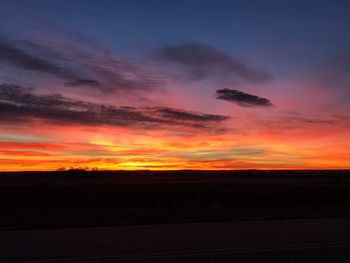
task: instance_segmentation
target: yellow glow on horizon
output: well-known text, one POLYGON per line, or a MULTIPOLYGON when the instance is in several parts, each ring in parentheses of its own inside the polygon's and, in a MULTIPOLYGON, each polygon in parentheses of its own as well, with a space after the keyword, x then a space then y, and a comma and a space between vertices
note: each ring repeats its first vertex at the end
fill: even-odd
POLYGON ((67 130, 54 130, 56 134, 51 134, 57 136, 57 140, 39 142, 0 142, 0 171, 47 170, 55 170, 62 167, 67 169, 79 167, 96 168, 103 170, 180 170, 184 169, 203 170, 258 169, 350 169, 350 164, 348 160, 350 146, 344 133, 340 132, 338 137, 332 135, 331 140, 326 137, 316 138, 312 140, 301 137, 280 138, 267 134, 259 134, 248 136, 232 133, 217 135, 194 134, 193 136, 176 136, 165 131, 136 132, 108 129, 86 130, 68 127, 70 132, 68 137, 66 136, 67 130))

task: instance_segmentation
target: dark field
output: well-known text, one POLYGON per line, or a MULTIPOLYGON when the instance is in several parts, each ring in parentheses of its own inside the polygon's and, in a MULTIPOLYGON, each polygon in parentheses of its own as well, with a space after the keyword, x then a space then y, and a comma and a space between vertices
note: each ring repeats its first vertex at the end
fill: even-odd
POLYGON ((212 171, 140 172, 92 172, 70 171, 71 172, 4 173, 0 174, 0 229, 20 229, 99 226, 193 222, 306 218, 350 217, 350 171, 212 171))

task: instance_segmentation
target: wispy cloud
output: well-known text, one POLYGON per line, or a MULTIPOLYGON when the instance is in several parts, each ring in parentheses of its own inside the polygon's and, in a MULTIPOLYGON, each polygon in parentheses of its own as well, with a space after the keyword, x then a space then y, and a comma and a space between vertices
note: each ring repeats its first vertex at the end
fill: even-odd
POLYGON ((21 68, 27 70, 39 72, 49 74, 60 78, 69 79, 74 79, 78 77, 72 72, 44 58, 35 55, 21 48, 16 46, 15 44, 0 38, 0 63, 7 63, 13 66, 21 68))
POLYGON ((97 87, 101 84, 99 82, 95 80, 83 79, 79 79, 69 82, 65 83, 66 86, 74 87, 85 86, 97 87))
POLYGON ((169 64, 173 64, 180 67, 184 72, 188 78, 198 80, 208 78, 233 79, 240 79, 251 82, 263 82, 271 80, 271 76, 263 70, 257 69, 249 65, 241 60, 211 46, 199 43, 192 43, 188 44, 163 46, 155 50, 153 56, 157 60, 169 64))
MULTIPOLYGON (((141 90, 154 90, 164 84, 164 80, 155 73, 148 70, 140 64, 131 62, 112 53, 106 51, 95 44, 91 44, 85 39, 84 43, 73 38, 66 45, 67 40, 57 41, 57 43, 53 43, 49 41, 38 43, 38 39, 32 39, 16 40, 2 37, 0 40, 0 64, 6 64, 26 72, 29 80, 31 77, 31 73, 35 72, 36 76, 40 76, 44 79, 51 76, 57 78, 64 84, 71 87, 81 87, 97 89, 104 92, 110 92, 141 90)), ((7 71, 5 68, 2 73, 6 74, 7 71)))
POLYGON ((342 98, 336 103, 344 103, 348 105, 350 100, 350 74, 349 76, 350 68, 350 39, 345 40, 345 45, 340 47, 324 60, 322 64, 315 68, 312 75, 316 75, 316 80, 321 86, 333 91, 343 91, 341 94, 342 98))

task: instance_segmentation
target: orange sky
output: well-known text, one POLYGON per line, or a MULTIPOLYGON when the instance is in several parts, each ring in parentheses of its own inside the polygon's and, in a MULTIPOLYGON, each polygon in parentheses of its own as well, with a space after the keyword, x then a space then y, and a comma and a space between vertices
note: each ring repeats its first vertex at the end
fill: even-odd
MULTIPOLYGON (((54 1, 60 8, 54 8, 52 3, 40 5, 40 9, 55 21, 46 21, 32 4, 21 3, 20 8, 9 1, 8 10, 0 20, 1 33, 0 40, 0 171, 47 170, 79 168, 113 170, 166 169, 350 169, 350 140, 349 17, 345 7, 300 4, 300 8, 282 6, 278 9, 267 9, 265 4, 250 5, 227 0, 227 10, 211 0, 205 5, 186 10, 180 5, 168 6, 168 1, 159 1, 156 8, 140 7, 138 15, 133 16, 135 10, 124 3, 98 14, 99 3, 79 5, 80 14, 69 13, 71 5, 61 1, 54 1), (30 14, 26 8, 36 14, 34 20, 27 21, 20 11, 30 14), (228 10, 247 10, 233 16, 228 10), (167 10, 176 16, 166 16, 159 10, 167 10), (105 14, 109 12, 112 23, 105 20, 105 14), (92 8, 84 16, 84 8, 92 8), (213 8, 218 11, 215 17, 213 8)), ((0 3, 0 10, 6 9, 6 5, 0 3)), ((189 1, 189 7, 197 1, 189 1)))
POLYGON ((0 146, 0 170, 5 171, 36 170, 54 170, 64 167, 68 169, 80 167, 95 169, 117 170, 122 169, 130 170, 145 169, 289 169, 327 169, 350 168, 348 161, 349 151, 348 128, 330 124, 308 123, 281 131, 270 127, 258 127, 254 130, 240 133, 233 129, 220 134, 200 134, 195 131, 185 131, 189 134, 177 134, 170 130, 152 130, 148 131, 109 127, 100 127, 94 128, 83 126, 68 127, 59 125, 46 125, 45 130, 39 127, 30 129, 12 130, 8 128, 2 131, 0 146))

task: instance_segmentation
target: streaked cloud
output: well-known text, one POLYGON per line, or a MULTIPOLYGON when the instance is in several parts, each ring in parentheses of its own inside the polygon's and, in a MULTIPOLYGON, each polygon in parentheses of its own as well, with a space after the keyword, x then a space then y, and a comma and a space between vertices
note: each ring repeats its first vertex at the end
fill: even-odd
POLYGON ((72 72, 54 63, 53 62, 30 53, 30 52, 16 46, 15 44, 0 38, 0 63, 6 63, 11 65, 17 67, 27 70, 39 72, 49 74, 55 76, 59 78, 70 79, 74 79, 78 77, 72 72))
POLYGON ((16 40, 2 37, 0 40, 0 65, 10 65, 12 68, 5 68, 1 74, 11 73, 13 68, 24 71, 28 78, 32 78, 34 73, 43 79, 50 77, 54 77, 66 86, 96 89, 106 93, 121 92, 131 92, 136 90, 147 91, 153 90, 163 85, 164 80, 154 72, 152 72, 141 65, 127 60, 107 51, 100 47, 87 41, 83 43, 72 38, 68 41, 53 43, 49 41, 38 43, 39 40, 34 39, 16 40), (71 44, 64 44, 68 42, 71 44))
POLYGON ((65 83, 66 86, 74 87, 85 86, 97 87, 101 84, 99 82, 95 80, 83 79, 79 79, 69 82, 65 83))
POLYGON ((159 113, 163 116, 167 118, 183 120, 188 121, 207 121, 220 122, 229 119, 227 116, 220 115, 206 114, 200 114, 176 109, 166 108, 160 108, 156 111, 159 113))
POLYGON ((85 101, 68 98, 58 94, 40 94, 34 93, 29 89, 14 85, 4 84, 0 86, 0 122, 10 123, 15 122, 27 122, 33 119, 37 119, 50 123, 88 125, 105 125, 134 128, 153 129, 165 128, 168 126, 174 126, 187 127, 199 129, 217 129, 216 125, 227 120, 228 116, 198 113, 163 107, 152 107, 142 108, 119 106, 115 106, 107 104, 101 104, 85 101))
POLYGON ((259 83, 269 81, 272 77, 268 73, 263 70, 254 68, 242 60, 220 50, 208 45, 199 43, 188 43, 190 44, 174 45, 169 45, 163 46, 155 50, 153 55, 155 59, 161 62, 178 66, 189 79, 198 80, 209 78, 229 79, 233 80, 240 79, 245 81, 259 83))

